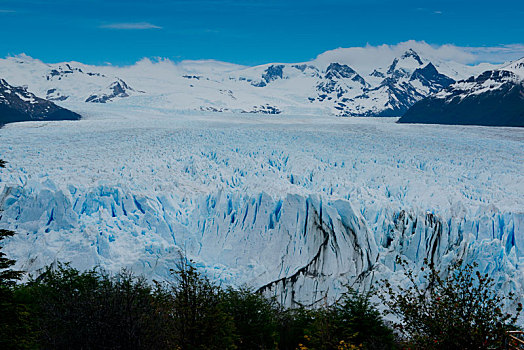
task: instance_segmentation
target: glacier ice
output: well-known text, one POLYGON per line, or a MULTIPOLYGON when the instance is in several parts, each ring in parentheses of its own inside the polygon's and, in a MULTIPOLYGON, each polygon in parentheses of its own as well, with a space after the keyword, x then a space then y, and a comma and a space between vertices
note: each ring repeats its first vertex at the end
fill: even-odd
POLYGON ((228 285, 248 285, 277 296, 285 305, 312 305, 337 299, 346 284, 367 287, 384 278, 401 282, 402 274, 394 259, 400 254, 416 268, 426 257, 444 266, 459 258, 479 263, 480 270, 492 273, 502 293, 524 290, 524 131, 518 129, 394 124, 393 120, 375 119, 284 116, 268 119, 252 116, 150 112, 89 107, 89 117, 75 124, 67 122, 34 122, 10 125, 0 130, 0 156, 10 162, 1 173, 0 226, 19 232, 6 242, 5 251, 18 262, 18 267, 33 273, 55 261, 69 261, 81 270, 98 266, 114 272, 125 266, 154 280, 166 280, 181 255, 190 257, 209 277, 228 285))

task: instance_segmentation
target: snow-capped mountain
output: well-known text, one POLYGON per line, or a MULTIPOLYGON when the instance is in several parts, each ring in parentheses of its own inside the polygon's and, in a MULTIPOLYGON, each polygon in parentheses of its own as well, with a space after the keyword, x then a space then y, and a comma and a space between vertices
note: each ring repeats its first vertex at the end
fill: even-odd
POLYGON ((145 59, 132 66, 121 67, 107 66, 90 66, 75 62, 48 64, 24 55, 15 56, 0 60, 0 75, 19 85, 26 85, 39 96, 56 101, 64 106, 75 108, 84 103, 116 103, 136 106, 182 110, 279 114, 328 114, 340 116, 400 116, 416 102, 446 87, 454 82, 485 70, 486 64, 471 66, 436 57, 425 46, 416 48, 423 51, 422 55, 406 45, 406 50, 376 56, 373 50, 364 48, 360 51, 345 54, 343 49, 327 52, 309 62, 292 64, 286 63, 274 63, 253 67, 248 67, 213 61, 186 61, 176 64, 164 59, 156 62, 145 59), (423 57, 425 51, 432 59, 423 57))
POLYGON ((7 123, 25 121, 54 120, 76 120, 80 119, 80 115, 58 106, 52 102, 35 96, 24 87, 14 87, 7 83, 4 79, 0 79, 0 126, 7 123))
POLYGON ((431 62, 424 63, 417 53, 410 48, 398 58, 395 58, 385 72, 375 69, 370 76, 374 77, 375 85, 370 85, 361 76, 356 77, 357 81, 363 85, 360 93, 352 94, 340 88, 334 108, 340 111, 337 115, 350 116, 402 116, 406 110, 416 102, 434 92, 438 91, 454 82, 453 79, 440 73, 431 62))
POLYGON ((459 81, 417 103, 401 118, 398 122, 411 123, 458 124, 500 126, 524 126, 524 57, 496 70, 488 70, 477 76, 473 76, 467 79, 459 81))
POLYGON ((73 62, 53 64, 47 64, 25 55, 18 55, 0 61, 0 75, 13 84, 27 87, 38 96, 62 104, 85 102, 102 102, 113 101, 136 94, 140 94, 122 80, 108 72, 98 67, 85 65, 77 62, 73 62))

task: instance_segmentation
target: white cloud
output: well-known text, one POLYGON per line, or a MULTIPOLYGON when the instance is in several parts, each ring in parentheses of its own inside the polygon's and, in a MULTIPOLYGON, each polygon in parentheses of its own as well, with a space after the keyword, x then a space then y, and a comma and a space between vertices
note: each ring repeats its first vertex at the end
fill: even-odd
POLYGON ((162 29, 162 27, 146 22, 130 22, 126 23, 115 23, 103 25, 100 26, 100 28, 110 29, 129 30, 136 30, 157 29, 162 29))
POLYGON ((316 62, 327 65, 331 62, 345 63, 352 66, 368 68, 371 70, 375 67, 389 65, 394 58, 399 56, 408 49, 413 49, 421 56, 434 62, 448 61, 452 61, 464 64, 474 64, 482 62, 495 63, 501 63, 517 59, 524 57, 524 44, 517 44, 486 47, 464 47, 451 44, 438 45, 434 45, 421 41, 410 40, 392 45, 387 44, 375 46, 369 44, 363 47, 340 48, 328 51, 321 54, 316 58, 316 62))
POLYGON ((466 47, 462 49, 469 52, 476 57, 476 62, 502 62, 509 61, 524 57, 524 44, 508 44, 510 45, 505 45, 486 47, 466 47))

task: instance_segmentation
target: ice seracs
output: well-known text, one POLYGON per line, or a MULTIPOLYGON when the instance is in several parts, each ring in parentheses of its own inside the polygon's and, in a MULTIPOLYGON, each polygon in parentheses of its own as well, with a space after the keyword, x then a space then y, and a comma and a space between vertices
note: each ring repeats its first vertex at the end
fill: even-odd
POLYGON ((458 259, 479 263, 480 269, 495 278, 502 293, 521 291, 524 285, 524 207, 522 129, 443 127, 397 124, 385 118, 348 118, 216 113, 189 113, 133 110, 119 103, 84 104, 86 118, 76 123, 19 123, 0 128, 0 155, 10 163, 0 173, 0 226, 20 233, 7 242, 4 251, 19 262, 19 268, 34 273, 54 261, 70 261, 75 268, 89 269, 96 265, 113 272, 125 267, 156 280, 173 278, 169 271, 181 255, 189 257, 210 278, 226 285, 247 285, 276 296, 285 305, 317 305, 337 299, 347 283, 356 288, 370 287, 383 277, 401 284, 403 274, 394 261, 399 254, 417 269, 426 257, 442 267, 458 259))

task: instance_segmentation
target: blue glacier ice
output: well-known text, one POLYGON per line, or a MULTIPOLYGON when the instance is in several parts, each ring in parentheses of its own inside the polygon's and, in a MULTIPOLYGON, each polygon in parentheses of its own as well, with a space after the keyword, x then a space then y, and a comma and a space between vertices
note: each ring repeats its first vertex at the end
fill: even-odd
POLYGON ((524 135, 523 129, 416 125, 398 125, 385 119, 347 119, 282 116, 269 121, 261 117, 201 115, 156 115, 152 118, 116 110, 110 117, 102 118, 93 110, 90 117, 77 123, 14 123, 0 130, 0 156, 9 161, 0 178, 0 226, 20 233, 7 241, 4 248, 20 268, 34 274, 53 261, 68 261, 80 270, 99 266, 111 272, 125 267, 154 280, 168 280, 180 256, 190 257, 209 277, 225 285, 247 285, 275 296, 285 305, 314 305, 335 300, 348 284, 364 289, 385 278, 403 284, 403 274, 394 259, 401 255, 415 269, 427 258, 444 267, 459 259, 478 263, 480 270, 491 273, 502 293, 521 292, 524 288, 524 135))

